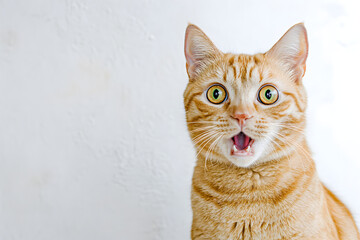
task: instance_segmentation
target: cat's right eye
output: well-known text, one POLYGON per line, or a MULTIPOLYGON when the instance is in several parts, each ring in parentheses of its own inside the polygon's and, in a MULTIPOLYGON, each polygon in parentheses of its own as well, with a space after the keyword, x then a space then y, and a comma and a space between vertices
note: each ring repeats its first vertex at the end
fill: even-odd
POLYGON ((219 84, 215 84, 211 86, 208 89, 206 94, 208 101, 214 104, 220 104, 226 100, 227 98, 227 93, 226 88, 219 84))

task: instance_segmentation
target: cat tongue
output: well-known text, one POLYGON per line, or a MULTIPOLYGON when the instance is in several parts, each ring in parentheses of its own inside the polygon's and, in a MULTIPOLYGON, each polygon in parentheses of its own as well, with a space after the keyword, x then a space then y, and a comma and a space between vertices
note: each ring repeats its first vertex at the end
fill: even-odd
POLYGON ((249 137, 243 133, 241 131, 241 133, 235 136, 234 138, 234 142, 238 150, 242 150, 246 149, 249 145, 250 139, 250 137, 249 137))

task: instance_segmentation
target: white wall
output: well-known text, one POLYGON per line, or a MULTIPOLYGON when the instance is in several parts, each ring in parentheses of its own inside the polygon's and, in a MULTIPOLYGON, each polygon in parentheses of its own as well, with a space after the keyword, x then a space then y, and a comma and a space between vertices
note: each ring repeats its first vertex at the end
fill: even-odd
POLYGON ((186 131, 182 101, 182 94, 187 82, 183 52, 184 32, 188 21, 199 25, 222 50, 249 53, 267 50, 293 24, 304 21, 309 33, 310 52, 305 83, 309 93, 308 135, 321 177, 347 204, 360 222, 360 164, 358 150, 360 146, 359 103, 360 78, 358 73, 360 48, 359 7, 356 1, 335 0, 331 1, 265 1, 234 1, 101 0, 94 1, 78 0, 0 0, 0 235, 1 240, 116 240, 143 240, 147 239, 180 240, 188 239, 191 224, 190 189, 194 152, 186 131))

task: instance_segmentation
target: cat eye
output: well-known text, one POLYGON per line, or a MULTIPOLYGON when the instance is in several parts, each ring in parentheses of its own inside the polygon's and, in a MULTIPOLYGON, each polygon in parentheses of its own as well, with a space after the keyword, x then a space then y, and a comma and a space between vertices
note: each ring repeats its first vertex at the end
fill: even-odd
POLYGON ((258 94, 258 101, 266 105, 274 104, 278 99, 279 97, 279 93, 277 89, 274 86, 270 85, 265 85, 261 87, 258 94))
POLYGON ((226 88, 219 84, 215 84, 211 86, 208 89, 206 94, 208 101, 214 104, 220 104, 226 100, 227 98, 227 93, 226 88))

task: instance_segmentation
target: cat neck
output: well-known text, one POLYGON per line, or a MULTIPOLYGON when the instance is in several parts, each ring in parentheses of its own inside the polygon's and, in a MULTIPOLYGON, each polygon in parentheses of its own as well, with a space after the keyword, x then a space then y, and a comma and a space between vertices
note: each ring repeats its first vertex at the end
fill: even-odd
POLYGON ((238 167, 229 162, 211 160, 206 161, 203 158, 199 157, 195 168, 193 182, 193 187, 202 186, 203 190, 207 189, 207 194, 214 196, 226 196, 227 199, 232 199, 239 202, 239 198, 243 198, 249 201, 257 201, 261 199, 278 199, 289 193, 297 186, 301 183, 305 188, 307 183, 311 180, 316 172, 314 162, 310 156, 310 152, 304 139, 301 144, 296 146, 290 153, 276 159, 246 168, 238 167))

